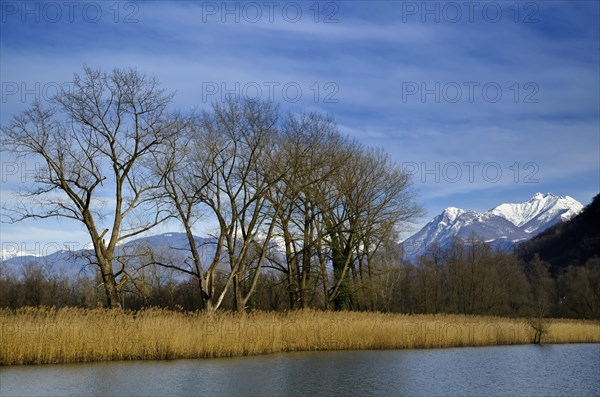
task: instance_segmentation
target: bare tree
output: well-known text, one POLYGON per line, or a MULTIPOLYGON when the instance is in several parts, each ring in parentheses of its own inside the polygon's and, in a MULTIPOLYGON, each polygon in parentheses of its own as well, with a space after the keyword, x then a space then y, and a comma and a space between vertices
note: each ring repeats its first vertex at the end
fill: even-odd
POLYGON ((277 231, 284 244, 285 260, 271 259, 273 267, 287 274, 291 308, 306 306, 310 290, 314 294, 317 284, 314 274, 319 275, 325 301, 333 303, 336 309, 350 308, 351 289, 348 283, 351 279, 356 287, 363 290, 373 273, 373 259, 384 242, 394 235, 398 227, 419 214, 419 209, 412 202, 412 194, 408 176, 400 171, 381 150, 367 149, 339 133, 331 119, 310 114, 289 118, 282 151, 291 167, 290 172, 275 187, 271 200, 283 204, 278 212, 277 231), (347 275, 350 270, 352 279, 347 275))
POLYGON ((227 290, 215 291, 215 275, 222 256, 223 243, 225 235, 220 233, 214 247, 214 254, 207 268, 199 246, 193 233, 193 229, 197 222, 205 215, 207 202, 209 202, 208 189, 220 166, 219 161, 219 149, 214 147, 215 142, 202 131, 203 125, 208 122, 209 115, 204 115, 188 125, 179 136, 174 136, 170 142, 169 149, 162 154, 162 158, 157 163, 156 173, 163 176, 162 190, 159 194, 159 199, 164 200, 173 216, 180 222, 186 234, 191 258, 184 263, 174 263, 163 258, 152 257, 148 264, 154 264, 180 271, 197 279, 199 284, 201 297, 201 307, 210 311, 219 307, 227 290))
POLYGON ((213 104, 212 111, 202 115, 188 132, 188 136, 172 141, 171 159, 165 163, 163 188, 172 212, 182 224, 187 234, 193 264, 193 268, 186 272, 199 280, 204 307, 209 310, 217 309, 222 303, 228 291, 233 287, 234 305, 237 310, 244 310, 255 289, 271 240, 274 224, 271 220, 278 208, 267 200, 268 191, 287 171, 286 164, 276 164, 275 160, 278 144, 278 129, 279 113, 277 107, 267 102, 229 100, 220 104, 213 104), (193 233, 193 225, 204 216, 218 223, 215 239, 215 252, 208 265, 203 263, 193 233), (214 275, 226 263, 230 268, 224 284, 217 292, 214 275))
MULTIPOLYGON (((375 234, 365 236, 365 242, 356 248, 356 266, 351 267, 353 288, 352 295, 355 300, 357 310, 376 310, 391 311, 395 298, 395 291, 399 289, 402 278, 401 268, 402 258, 401 246, 398 242, 398 233, 394 230, 393 223, 386 228, 384 227, 375 234)), ((409 291, 401 291, 405 293, 409 291)))
POLYGON ((540 344, 543 336, 547 331, 547 326, 544 321, 544 318, 549 315, 552 309, 553 299, 555 292, 555 281, 550 277, 549 268, 549 264, 540 259, 539 255, 535 254, 532 260, 526 264, 526 274, 530 285, 531 299, 531 312, 534 316, 528 320, 534 332, 533 339, 533 343, 540 344))
POLYGON ((349 309, 351 299, 347 275, 348 269, 356 270, 357 252, 370 256, 376 254, 380 247, 386 233, 390 227, 399 227, 420 214, 420 208, 413 203, 413 193, 410 188, 410 177, 395 166, 381 149, 365 149, 355 144, 351 144, 345 149, 350 151, 350 160, 345 163, 343 168, 336 176, 330 186, 321 197, 324 203, 323 220, 325 241, 330 250, 334 284, 328 291, 329 300, 333 302, 336 309, 349 309))
POLYGON ((291 308, 307 307, 310 295, 316 294, 319 268, 313 265, 318 257, 318 245, 322 236, 318 233, 321 211, 317 204, 316 184, 326 184, 341 166, 342 162, 331 160, 339 157, 339 148, 342 140, 331 118, 312 113, 310 114, 290 115, 285 123, 278 163, 285 163, 289 165, 289 171, 271 190, 269 198, 272 203, 281 207, 275 220, 277 229, 276 235, 283 243, 284 261, 279 254, 270 257, 271 264, 286 275, 291 308))
POLYGON ((109 307, 121 307, 118 289, 125 268, 116 268, 115 258, 117 245, 127 239, 149 230, 169 216, 151 196, 160 184, 152 172, 153 153, 160 151, 169 137, 177 133, 178 116, 169 113, 168 107, 173 96, 160 87, 157 80, 131 69, 125 70, 115 69, 110 74, 84 66, 83 75, 75 75, 72 90, 63 91, 51 99, 47 108, 37 101, 21 114, 14 117, 11 123, 2 127, 3 147, 19 156, 32 158, 43 163, 36 176, 34 189, 21 193, 19 203, 16 207, 7 208, 10 223, 32 218, 68 218, 82 223, 90 236, 106 294, 109 307))
POLYGON ((279 112, 276 106, 268 102, 246 100, 242 101, 229 100, 224 103, 213 105, 214 116, 211 123, 207 123, 208 139, 212 138, 216 132, 219 139, 212 140, 219 144, 214 147, 218 165, 216 176, 210 178, 207 191, 207 202, 218 220, 220 232, 227 251, 227 259, 231 272, 227 282, 233 281, 234 303, 236 310, 244 310, 255 289, 271 240, 275 224, 271 221, 279 210, 280 204, 272 205, 267 199, 268 191, 288 172, 285 164, 276 164, 279 112))

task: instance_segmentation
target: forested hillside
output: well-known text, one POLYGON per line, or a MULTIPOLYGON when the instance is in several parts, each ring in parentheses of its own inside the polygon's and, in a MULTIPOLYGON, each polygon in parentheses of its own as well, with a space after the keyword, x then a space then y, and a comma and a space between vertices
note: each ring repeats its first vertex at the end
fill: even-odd
POLYGON ((519 257, 525 261, 530 261, 538 253, 541 260, 549 263, 552 275, 557 275, 570 266, 582 266, 592 258, 600 256, 600 193, 580 214, 567 222, 556 224, 518 247, 519 257))

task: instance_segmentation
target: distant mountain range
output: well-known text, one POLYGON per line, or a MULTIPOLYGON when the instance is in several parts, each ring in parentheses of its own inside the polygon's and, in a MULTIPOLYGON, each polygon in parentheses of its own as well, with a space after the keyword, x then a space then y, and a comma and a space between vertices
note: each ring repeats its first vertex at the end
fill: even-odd
MULTIPOLYGON (((441 246, 447 245, 456 237, 467 241, 472 235, 497 247, 508 248, 531 238, 553 225, 570 219, 582 211, 583 205, 569 196, 562 197, 551 194, 536 193, 531 199, 523 203, 502 204, 486 212, 481 212, 450 207, 434 218, 418 232, 402 242, 406 258, 410 259, 427 252, 428 247, 435 243, 441 246)), ((117 248, 117 255, 127 256, 135 261, 135 256, 150 250, 163 262, 182 264, 189 256, 189 246, 185 233, 165 233, 130 241, 117 248)), ((4 269, 19 273, 24 265, 32 262, 46 267, 54 272, 63 272, 69 275, 85 274, 93 276, 96 267, 88 265, 93 257, 93 251, 89 248, 77 251, 59 251, 44 257, 28 256, 16 256, 2 261, 4 269)), ((195 236, 204 263, 210 262, 214 256, 216 240, 212 238, 203 238, 195 236)))
MULTIPOLYGON (((190 255, 187 237, 185 233, 165 233, 132 240, 116 248, 116 256, 127 257, 129 261, 139 260, 140 255, 146 254, 151 250, 156 259, 164 263, 170 263, 178 265, 183 264, 190 255)), ((89 276, 94 275, 96 270, 95 266, 89 266, 94 257, 94 250, 88 247, 82 250, 72 251, 58 251, 46 256, 33 256, 29 255, 17 256, 6 259, 2 263, 6 270, 11 271, 18 275, 23 267, 29 263, 41 266, 51 272, 62 273, 72 276, 82 275, 89 276)), ((216 240, 212 238, 205 238, 194 236, 201 257, 205 263, 211 261, 214 257, 216 240)))
POLYGON ((501 204, 486 212, 481 212, 450 207, 435 217, 420 230, 402 242, 406 259, 413 259, 419 255, 424 254, 433 243, 443 247, 447 245, 455 238, 466 240, 473 236, 477 239, 487 242, 497 247, 508 248, 520 242, 527 240, 553 225, 570 219, 582 211, 583 205, 576 200, 568 196, 557 196, 550 193, 546 194, 536 193, 531 199, 522 203, 509 203, 501 204))

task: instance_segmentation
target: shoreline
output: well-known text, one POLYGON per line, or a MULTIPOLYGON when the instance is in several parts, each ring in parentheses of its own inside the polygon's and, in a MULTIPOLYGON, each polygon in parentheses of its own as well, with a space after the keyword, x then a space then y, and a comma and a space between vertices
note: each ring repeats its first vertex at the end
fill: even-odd
MULTIPOLYGON (((335 349, 307 350, 297 350, 275 351, 253 354, 207 357, 180 357, 158 358, 133 358, 102 360, 78 361, 35 363, 24 363, 8 364, 0 363, 0 368, 6 369, 11 368, 64 365, 92 364, 111 363, 145 362, 150 361, 160 361, 165 362, 183 360, 210 360, 229 359, 258 357, 281 354, 325 353, 348 352, 352 352, 409 351, 439 350, 444 349, 459 349, 478 348, 503 347, 533 345, 532 343, 515 343, 511 344, 495 344, 471 346, 470 345, 460 346, 430 347, 396 348, 384 348, 378 349, 374 348, 354 349, 335 349)), ((583 342, 545 343, 537 345, 541 347, 548 346, 575 345, 593 345, 600 344, 600 342, 587 342, 583 342)))
MULTIPOLYGON (((148 309, 137 312, 118 311, 105 309, 49 308, 23 308, 14 310, 0 309, 0 366, 107 361, 159 360, 232 357, 291 352, 316 351, 417 349, 531 344, 536 332, 527 318, 514 318, 444 314, 406 314, 363 312, 331 312, 304 310, 286 312, 216 313, 170 311, 165 309, 148 309)), ((541 344, 600 343, 600 320, 543 319, 541 344)))

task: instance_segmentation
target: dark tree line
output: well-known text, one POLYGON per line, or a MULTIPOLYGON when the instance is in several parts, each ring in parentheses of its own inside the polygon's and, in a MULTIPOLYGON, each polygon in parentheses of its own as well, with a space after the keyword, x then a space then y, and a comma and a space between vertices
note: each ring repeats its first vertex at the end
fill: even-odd
POLYGON ((530 261, 537 253, 544 260, 550 264, 550 270, 553 275, 561 274, 567 267, 581 265, 595 257, 600 257, 600 195, 596 195, 591 203, 584 208, 582 212, 572 219, 566 222, 561 222, 543 231, 543 232, 522 244, 518 248, 519 257, 525 261, 530 261))
MULTIPOLYGON (((416 260, 415 264, 402 263, 398 244, 390 244, 379 251, 370 264, 370 277, 360 277, 357 268, 348 279, 349 309, 409 313, 453 313, 473 315, 514 316, 533 318, 562 317, 600 319, 600 260, 595 258, 580 266, 572 266, 555 278, 551 277, 548 264, 536 257, 524 264, 512 253, 494 251, 486 244, 472 240, 466 243, 457 240, 449 247, 436 249, 416 260)), ((0 306, 10 307, 33 305, 94 307, 106 305, 106 295, 97 285, 101 278, 73 277, 55 273, 49 267, 30 262, 16 274, 0 266, 0 306)), ((121 294, 121 303, 125 308, 132 309, 155 306, 186 310, 198 310, 203 308, 200 296, 201 288, 195 277, 177 277, 178 271, 156 267, 147 267, 143 278, 125 285, 121 294)), ((248 302, 248 308, 264 310, 287 310, 298 306, 286 272, 265 268, 259 274, 254 292, 248 302)), ((327 296, 322 288, 322 281, 316 280, 313 287, 307 290, 304 307, 323 309, 328 307, 327 296)), ((229 310, 236 310, 234 290, 228 290, 220 307, 229 310)), ((227 282, 226 273, 216 272, 215 289, 222 289, 227 282)))
POLYGON ((434 247, 428 254, 418 258, 414 266, 408 266, 403 282, 404 286, 401 290, 404 294, 403 304, 397 309, 402 312, 480 314, 506 316, 522 316, 539 318, 550 317, 600 318, 600 263, 600 259, 596 257, 579 266, 570 266, 557 276, 552 277, 549 264, 536 255, 528 262, 521 260, 515 253, 492 249, 489 245, 472 238, 465 242, 457 239, 447 248, 434 247))

